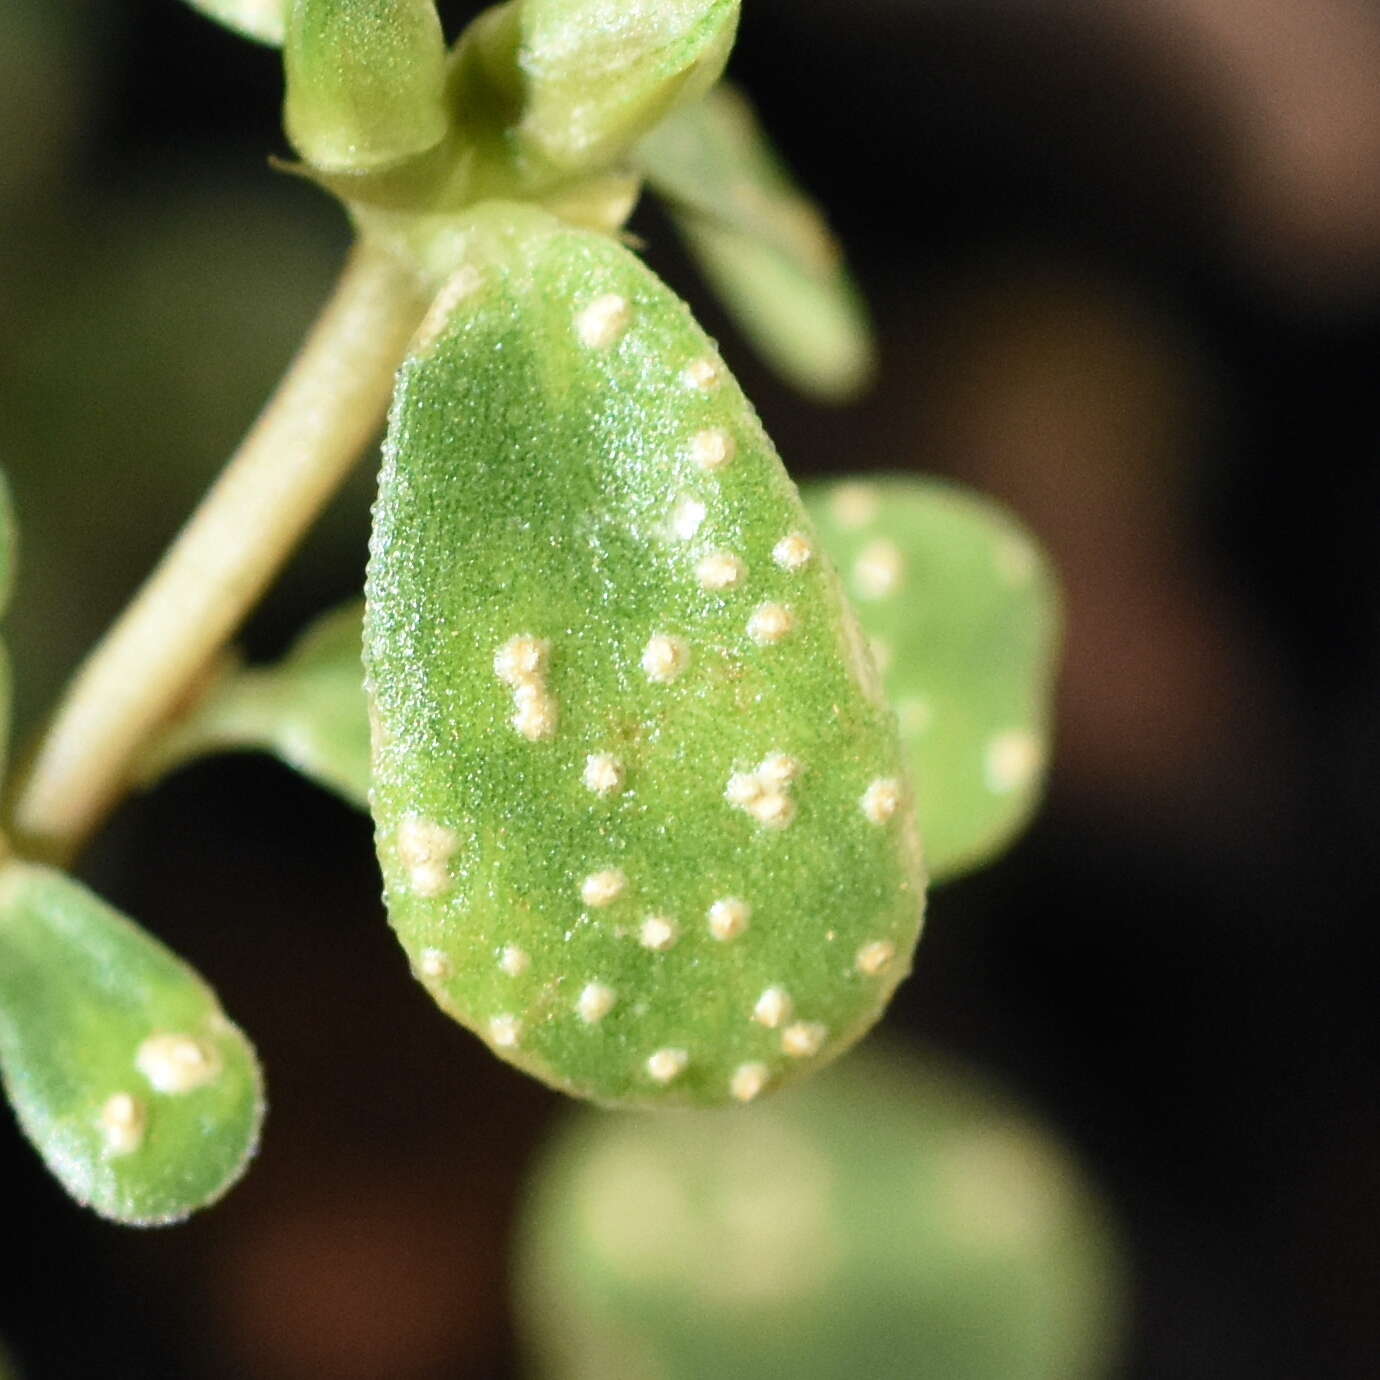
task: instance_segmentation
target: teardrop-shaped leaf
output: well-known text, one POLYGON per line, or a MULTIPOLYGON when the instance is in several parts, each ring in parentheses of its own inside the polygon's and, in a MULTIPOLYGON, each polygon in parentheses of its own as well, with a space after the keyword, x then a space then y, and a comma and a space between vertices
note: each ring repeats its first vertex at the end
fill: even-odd
POLYGON ((362 682, 361 651, 362 602, 353 601, 323 615, 304 633, 280 664, 262 668, 234 668, 216 683, 188 715, 173 726, 154 745, 139 772, 146 785, 193 758, 236 749, 272 752, 291 768, 367 810, 370 775, 368 722, 362 682))
POLYGON ((441 141, 450 125, 444 101, 445 44, 434 0, 294 0, 289 12, 284 54, 286 82, 284 121, 293 145, 308 163, 326 172, 362 173, 383 168, 429 149, 441 141))
POLYGON ((937 881, 976 867, 1003 849, 1026 823, 1040 795, 1047 761, 1060 624, 1057 586, 1047 563, 1030 535, 1000 506, 943 482, 898 476, 809 487, 804 496, 828 549, 839 565, 897 713, 916 786, 922 840, 931 877, 937 881))
POLYGON ((769 1376, 805 1380, 1099 1380, 1109 1374, 1124 1318, 1124 1265, 1108 1211, 1060 1140, 972 1070, 892 1048, 878 1058, 869 1047, 805 1086, 732 1119, 706 1111, 670 1117, 608 1116, 585 1110, 568 1115, 535 1164, 519 1223, 516 1278, 521 1333, 544 1380, 636 1375, 667 1380, 769 1376))
POLYGON ((214 20, 248 38, 273 46, 281 46, 284 40, 287 11, 291 0, 186 0, 190 5, 214 20))
POLYGON ((434 997, 507 1058, 562 1089, 612 1103, 743 1100, 839 1052, 871 1025, 907 968, 919 925, 923 885, 895 725, 834 572, 757 418, 685 306, 621 245, 526 208, 494 206, 476 215, 466 268, 444 290, 419 352, 401 369, 381 479, 367 589, 365 665, 375 715, 374 810, 391 920, 434 997))
POLYGON ((263 1110, 261 1079, 254 1053, 242 1033, 224 1016, 213 992, 193 970, 141 929, 69 877, 53 869, 12 861, 0 868, 0 1074, 23 1129, 69 1194, 102 1215, 129 1224, 152 1225, 174 1222, 217 1199, 240 1176, 256 1147, 263 1110))
POLYGON ((738 0, 519 0, 517 12, 521 31, 516 59, 524 82, 523 112, 518 131, 521 141, 567 172, 611 164, 678 104, 698 98, 720 76, 735 37, 739 11, 738 0))
POLYGON ((844 264, 841 250, 818 208, 799 190, 763 131, 750 104, 738 91, 719 85, 702 100, 675 111, 638 145, 636 160, 652 187, 668 200, 674 222, 727 308, 767 361, 802 392, 838 401, 858 392, 873 371, 874 351, 866 312, 844 264))

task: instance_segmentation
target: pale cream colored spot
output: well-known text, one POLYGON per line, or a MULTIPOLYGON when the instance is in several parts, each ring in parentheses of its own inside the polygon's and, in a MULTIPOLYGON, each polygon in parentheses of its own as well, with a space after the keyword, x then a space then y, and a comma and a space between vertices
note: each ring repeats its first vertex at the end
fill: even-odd
POLYGON ((498 678, 515 688, 533 679, 539 679, 545 675, 549 663, 550 645, 549 640, 536 638, 529 635, 519 635, 510 639, 499 647, 494 656, 494 671, 498 678))
POLYGON ((736 442, 730 433, 721 428, 707 428, 695 433, 690 442, 690 455, 695 464, 702 469, 711 472, 719 471, 731 463, 736 453, 736 442))
POLYGON ((722 380, 722 371, 714 361, 706 357, 691 362, 680 375, 685 386, 702 392, 711 391, 719 386, 722 380))
POLYGON ((641 666, 648 679, 656 683, 671 683, 683 673, 689 663, 689 649, 680 638, 659 634, 650 638, 641 656, 641 666))
POLYGON ((890 966, 896 955, 895 945, 891 941, 879 940, 863 945, 858 951, 855 958, 855 965, 859 972, 867 976, 878 976, 890 966))
POLYGON ((867 819, 877 825, 885 824, 894 816, 901 803, 902 796, 900 784, 894 778, 878 778, 869 785, 861 798, 860 806, 867 819))
POLYGON ((632 307, 626 298, 616 293, 606 293, 597 297, 580 311, 575 320, 576 332, 581 343, 587 347, 600 350, 612 347, 625 333, 632 321, 632 307))
POLYGON ((1043 766, 1043 750, 1037 738, 1027 730, 1013 730, 1001 734, 990 740, 986 748, 984 762, 985 781, 990 791, 996 794, 1006 794, 1028 787, 1043 766))
POLYGON ((706 503, 689 494, 680 496, 673 508, 671 518, 671 529, 675 536, 684 541, 692 540, 698 532, 707 512, 706 503))
POLYGON ((747 567, 739 557, 729 552, 717 551, 702 557, 696 566, 696 577, 703 588, 710 591, 719 591, 735 587, 746 577, 747 567))
POLYGON ((764 793, 765 787, 757 773, 734 773, 729 779, 724 794, 726 800, 735 807, 746 809, 764 793))
POLYGON ((836 520, 843 528, 851 530, 865 526, 875 519, 878 508, 878 492, 873 486, 861 483, 841 484, 836 488, 831 500, 831 509, 836 520))
POLYGON ((784 787, 797 779, 803 769, 803 764, 797 759, 785 753, 775 752, 766 756, 757 769, 757 777, 770 786, 784 787))
POLYGON ((753 1008, 752 1019, 767 1028, 772 1029, 777 1028, 790 1019, 793 1009, 793 1002, 788 992, 782 987, 772 986, 763 991, 753 1008))
POLYGON ((788 636, 795 628, 795 617, 791 610, 779 603, 764 603, 755 610, 748 621, 747 631, 752 640, 760 645, 776 644, 788 636))
POLYGON ((407 871, 410 888, 417 895, 427 898, 435 897, 448 890, 451 884, 448 865, 458 847, 458 837, 452 830, 416 815, 406 815, 399 824, 395 838, 398 857, 407 871))
POLYGON ((685 1050, 677 1048, 664 1048, 655 1052, 646 1062, 646 1068, 649 1075, 655 1082, 665 1085, 677 1078, 687 1067, 689 1060, 688 1054, 685 1050))
POLYGON ((435 948, 426 948, 421 954, 418 961, 418 970, 425 979, 442 979, 450 976, 451 970, 450 961, 445 953, 435 948))
POLYGON ((627 878, 620 869, 605 869, 586 877, 581 884, 581 897, 585 905, 592 907, 605 907, 621 897, 627 886, 627 878))
POLYGON ((643 947, 656 952, 665 952, 674 946, 679 937, 679 927, 673 919, 665 916, 655 915, 647 917, 643 922, 639 934, 639 942, 643 947))
POLYGON ((118 1092, 109 1097, 102 1106, 98 1120, 103 1135, 107 1155, 114 1157, 132 1153, 142 1144, 147 1124, 147 1110, 141 1102, 128 1093, 118 1092))
POLYGON ((729 897, 714 902, 709 909, 707 918, 709 931, 713 938, 720 941, 728 941, 738 938, 748 929, 752 908, 740 898, 729 897))
POLYGON ((810 563, 814 554, 813 545, 808 537, 796 531, 781 539, 772 550, 772 559, 780 568, 793 572, 801 570, 810 563))
POLYGON ((416 333, 412 346, 412 353, 422 353, 432 345, 442 332, 451 314, 459 304, 472 295, 483 285, 482 274, 472 265, 464 265, 449 277, 434 299, 416 333))
POLYGON ((795 1022, 784 1030, 781 1037, 781 1049, 788 1055, 794 1058, 803 1058, 812 1057, 820 1051, 827 1037, 827 1029, 821 1022, 795 1022))
POLYGON ((1036 568, 1036 554, 1031 544, 1023 538, 1010 536, 1000 541, 995 548, 994 563, 999 574, 1009 585, 1022 585, 1031 578, 1036 568))
POLYGON ((530 966, 530 955, 519 946, 510 944, 505 946, 500 953, 498 964, 500 970, 509 976, 515 977, 524 974, 530 966))
POLYGON ((733 1097, 740 1102, 750 1102, 760 1094, 769 1079, 769 1070, 765 1064, 757 1062, 741 1064, 735 1071, 730 1081, 730 1090, 733 1097))
POLYGON ((913 735, 925 732, 933 724, 934 714, 932 706, 927 700, 917 697, 911 697, 900 701, 898 708, 898 718, 900 727, 904 733, 913 735))
POLYGON ((1064 1221, 1074 1189, 1068 1165, 1057 1151, 1031 1131, 1014 1123, 956 1136, 936 1154, 925 1184, 925 1197, 938 1211, 937 1224, 968 1251, 1027 1256, 1040 1251, 1064 1221))
POLYGON ((612 796, 621 792, 624 782, 624 769, 620 761, 611 754, 590 754, 586 761, 582 777, 583 783, 588 790, 602 797, 612 796))
POLYGON ((582 989, 576 1005, 577 1012, 581 1020, 588 1024, 597 1024, 612 1010, 616 1003, 616 994, 609 986, 598 982, 591 982, 582 989))
POLYGON ((214 1047, 185 1034, 160 1034, 149 1037, 140 1045, 135 1058, 135 1066, 157 1092, 168 1094, 179 1094, 193 1090, 211 1081, 221 1070, 220 1055, 214 1047))
POLYGON ((777 829, 785 828, 793 821, 796 811, 796 802, 782 791, 769 789, 764 791, 747 806, 747 810, 757 822, 765 827, 777 829))
POLYGON ((505 1013, 493 1017, 489 1022, 488 1028, 491 1042, 499 1048, 513 1048, 517 1046, 522 1034, 522 1021, 517 1016, 505 1013))
POLYGON ((855 562, 852 569, 854 592, 860 599, 873 600, 892 595, 901 585, 904 574, 904 557, 894 542, 884 538, 867 543, 855 562))
POLYGON ((514 693, 516 711, 511 718, 512 726, 528 741, 548 740, 554 736, 558 725, 559 714, 557 702, 542 687, 530 683, 519 686, 514 693))

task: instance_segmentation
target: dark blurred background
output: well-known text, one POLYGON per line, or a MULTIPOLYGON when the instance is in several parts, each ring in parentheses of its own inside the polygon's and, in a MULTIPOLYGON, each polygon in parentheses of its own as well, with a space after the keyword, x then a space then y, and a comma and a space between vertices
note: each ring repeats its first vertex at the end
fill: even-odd
MULTIPOLYGON (((1052 791, 1035 827, 997 867, 935 893, 919 965, 887 1021, 979 1062, 1027 1097, 1079 1152, 1121 1217, 1137 1285, 1123 1380, 1358 1380, 1380 1373, 1380 1143, 1374 953, 1380 665, 1376 377, 1380 377, 1380 8, 1360 0, 749 0, 734 66, 806 184, 830 209, 874 309, 885 363, 871 396, 837 413, 800 402, 760 369, 700 288, 651 208, 635 218, 652 262, 702 310, 797 474, 889 467, 945 473, 1010 501, 1052 551, 1066 584, 1069 628, 1052 791)), ((83 875, 201 967, 258 1044, 270 1077, 271 1113, 259 1162, 225 1204, 179 1229, 139 1233, 108 1226, 71 1206, 16 1133, 0 1137, 6 1253, 24 1267, 0 1292, 0 1326, 32 1380, 107 1377, 418 1380, 517 1373, 505 1290, 506 1244, 519 1177, 559 1100, 496 1062, 416 990, 383 920, 367 822, 265 759, 200 764, 124 808, 86 859, 83 875)), ((266 167, 280 139, 278 60, 170 0, 2 0, 0 16, 0 459, 13 476, 25 547, 11 630, 23 731, 129 593, 243 430, 326 290, 346 241, 344 219, 321 194, 266 167)), ((342 497, 245 633, 254 656, 274 656, 318 609, 360 587, 370 485, 367 472, 342 497)), ((452 32, 473 6, 446 7, 452 32)))

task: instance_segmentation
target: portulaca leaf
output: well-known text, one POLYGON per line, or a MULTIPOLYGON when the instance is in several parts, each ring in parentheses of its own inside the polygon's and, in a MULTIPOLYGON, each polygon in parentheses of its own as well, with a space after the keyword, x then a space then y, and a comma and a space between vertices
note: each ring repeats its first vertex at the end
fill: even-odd
POLYGON ((474 216, 464 267, 443 291, 399 380, 384 457, 366 591, 365 660, 375 731, 373 806, 390 918, 431 994, 504 1057, 568 1092, 618 1104, 743 1101, 837 1054, 873 1024, 911 961, 924 890, 906 775, 892 717, 835 573, 758 419, 686 307, 623 246, 525 207, 493 205, 474 216))
POLYGON ((190 5, 217 22, 246 37, 271 46, 281 46, 284 40, 287 12, 291 0, 186 0, 190 5))
POLYGON ((673 221, 727 309, 763 356, 783 377, 806 393, 830 400, 845 400, 866 384, 874 366, 874 349, 865 308, 844 263, 842 251, 818 208, 799 190, 762 129, 750 104, 740 92, 721 84, 701 100, 676 110, 637 146, 636 161, 651 186, 667 201, 673 221))
POLYGON ((225 1017, 211 989, 194 971, 144 931, 70 877, 49 868, 9 860, 0 869, 0 1075, 23 1130, 71 1196, 106 1217, 136 1226, 171 1223, 216 1200, 241 1175, 256 1147, 263 1111, 261 1077, 253 1051, 241 1032, 225 1017))
POLYGON ((944 482, 894 476, 810 486, 805 497, 825 544, 841 570, 897 714, 918 794, 918 811, 928 870, 936 881, 971 870, 1004 849, 1026 823, 1041 794, 1049 752, 1051 702, 1060 633, 1059 594, 1049 566, 1031 536, 1001 506, 944 482))

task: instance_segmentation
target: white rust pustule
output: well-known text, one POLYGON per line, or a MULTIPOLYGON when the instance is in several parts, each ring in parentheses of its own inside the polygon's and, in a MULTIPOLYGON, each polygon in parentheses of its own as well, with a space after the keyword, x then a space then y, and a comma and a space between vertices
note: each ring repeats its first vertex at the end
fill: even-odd
POLYGON ((644 919, 639 932, 639 942, 642 947, 654 952, 666 952, 675 946, 680 934, 679 926, 673 918, 662 915, 650 915, 644 919))
POLYGON ((582 776, 583 783, 588 790, 602 798, 617 796, 622 790, 625 777, 624 767, 619 759, 608 753, 595 753, 587 757, 582 776))
POLYGON ((873 824, 884 825, 894 817, 902 801, 902 788, 895 778, 878 778, 869 784, 860 801, 860 807, 865 817, 873 824))
POLYGON ((769 753, 751 772, 736 772, 730 777, 724 792, 725 800, 731 805, 746 812, 760 825, 766 828, 783 829, 795 819, 796 803, 788 792, 804 767, 799 760, 783 752, 769 753))
POLYGON ((784 605, 772 601, 758 605, 748 620, 747 631, 750 638, 759 645, 765 646, 779 643, 794 631, 796 620, 793 611, 784 605))
POLYGON ((513 944, 509 944, 504 946, 500 953, 498 963, 500 970, 510 977, 520 976, 526 972, 530 966, 530 955, 520 946, 513 944))
POLYGON ((576 1011, 579 1017, 585 1024, 592 1025, 598 1024, 616 1006, 617 998, 613 989, 604 983, 590 981, 581 991, 576 1003, 576 1011))
POLYGON ((871 977, 879 976, 890 967, 896 957, 896 945, 888 940, 877 940, 863 945, 857 952, 855 959, 855 968, 864 975, 871 977))
POLYGON ((102 1106, 98 1118, 107 1154, 112 1157, 127 1155, 137 1150, 142 1144, 147 1126, 147 1110, 143 1103, 127 1092, 118 1092, 109 1096, 102 1106))
POLYGON ((691 494, 682 494, 676 501, 671 514, 671 531, 679 540, 686 541, 692 540, 698 532, 707 514, 707 506, 702 500, 691 494))
POLYGON ((750 1102, 762 1092, 769 1079, 769 1070, 766 1064, 759 1062, 749 1062, 738 1066, 730 1079, 730 1092, 734 1099, 742 1103, 750 1102))
POLYGON ((837 485, 832 496, 831 505, 835 519, 845 530, 854 530, 867 526, 875 520, 879 505, 879 496, 876 488, 870 484, 854 482, 837 485))
POLYGON ((743 582, 747 575, 747 567, 743 560, 733 553, 725 551, 714 551, 703 556, 696 565, 696 577, 702 588, 708 591, 717 592, 733 588, 743 582))
POLYGON ((787 535, 777 542, 772 551, 772 560, 781 568, 789 572, 796 572, 805 568, 814 557, 814 545, 804 533, 794 532, 787 535))
POLYGON ((165 1094, 183 1094, 209 1083, 220 1073, 221 1065, 219 1053, 212 1045, 185 1034, 162 1033, 149 1036, 137 1049, 134 1065, 156 1091, 165 1094))
POLYGON ((475 294, 483 284, 483 277, 474 265, 464 265, 449 277, 435 297, 415 335, 411 347, 411 354, 421 354, 430 348, 443 331, 452 313, 462 302, 475 294))
POLYGON ((429 898, 439 896, 451 887, 449 864, 459 846, 458 836, 453 831, 438 823, 414 814, 405 816, 399 824, 395 838, 398 857, 406 870, 411 890, 418 895, 429 898))
POLYGON ((450 976, 452 971, 449 958, 442 950, 435 948, 425 948, 420 955, 417 964, 418 971, 423 978, 430 980, 439 980, 450 976))
POLYGON ((529 741, 535 742, 554 738, 559 718, 558 704, 546 685, 552 646, 549 641, 525 633, 509 639, 496 650, 493 662, 495 675, 512 688, 515 711, 510 720, 514 729, 529 741))
POLYGON ((625 874, 618 868, 608 868, 589 875, 581 882, 580 893, 583 904, 593 908, 601 908, 616 902, 626 891, 628 880, 625 874))
POLYGON ((664 634, 655 634, 648 640, 641 657, 641 666, 648 679, 654 683, 665 684, 673 682, 683 674, 689 663, 689 649, 682 639, 664 634))
POLYGON ((722 942, 734 940, 746 932, 750 923, 751 907, 746 901, 736 897, 727 897, 716 901, 710 906, 707 917, 708 930, 713 938, 722 942))
POLYGON ((790 1025, 782 1032, 781 1047, 784 1053, 793 1058, 808 1058, 818 1054, 827 1038, 827 1027, 819 1022, 799 1021, 790 1025))
POLYGON ((505 1049, 515 1048, 520 1043, 523 1026, 520 1018, 510 1013, 495 1015, 490 1021, 488 1026, 490 1039, 495 1046, 505 1049))
POLYGON ((619 341, 627 331, 632 321, 632 307, 626 297, 616 293, 605 293, 595 298, 578 312, 575 319, 576 334, 582 345, 595 350, 608 349, 619 341))
POLYGON ((886 538, 879 538, 868 543, 854 562, 852 573, 854 590, 859 599, 874 600, 884 598, 896 592, 902 586, 905 564, 902 552, 894 542, 886 538))
POLYGON ((995 794, 1008 794, 1029 786, 1043 766, 1043 748, 1038 738, 1028 730, 1016 729, 996 735, 987 745, 984 756, 984 777, 989 790, 995 794))
POLYGON ((700 469, 712 473, 726 468, 734 459, 737 449, 736 441, 728 431, 719 427, 703 428, 693 435, 690 442, 690 455, 692 460, 700 469))
POLYGON ((789 1020, 794 1008, 793 1000, 784 987, 772 986, 763 991, 753 1008, 752 1019, 768 1029, 775 1029, 789 1020))
POLYGON ((688 1065, 689 1059, 688 1052, 680 1048, 664 1048, 656 1051, 646 1060, 646 1070, 652 1080, 663 1085, 669 1084, 681 1075, 688 1065))
POLYGON ((699 392, 710 392, 717 388, 722 381, 722 369, 709 357, 703 357, 693 361, 682 370, 681 381, 686 387, 699 392))

